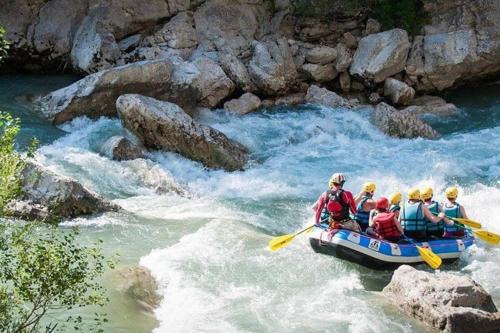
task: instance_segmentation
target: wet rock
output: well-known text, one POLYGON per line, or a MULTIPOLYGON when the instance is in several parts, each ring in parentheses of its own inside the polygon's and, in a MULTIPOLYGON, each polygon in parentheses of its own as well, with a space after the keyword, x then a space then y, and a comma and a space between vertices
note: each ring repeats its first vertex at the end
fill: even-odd
POLYGON ((412 101, 415 95, 415 90, 404 82, 391 78, 386 78, 384 85, 384 96, 389 97, 393 104, 402 105, 409 105, 412 101))
POLYGON ((341 43, 338 43, 336 47, 337 52, 337 56, 335 65, 338 72, 342 72, 346 71, 349 67, 352 61, 352 52, 345 44, 341 43))
POLYGON ((416 98, 413 100, 412 105, 405 109, 407 111, 412 113, 416 115, 429 114, 433 114, 439 116, 450 116, 458 114, 458 109, 455 105, 451 103, 447 103, 442 97, 425 95, 416 98))
POLYGON ((110 272, 108 278, 112 281, 111 286, 117 291, 125 294, 137 302, 140 307, 144 310, 152 313, 154 309, 159 306, 162 298, 158 293, 158 285, 148 268, 141 266, 123 266, 125 267, 120 267, 110 272))
POLYGON ((286 106, 293 106, 303 104, 305 100, 305 97, 306 93, 304 92, 300 92, 298 93, 290 94, 288 95, 275 98, 266 99, 262 101, 262 107, 270 107, 283 105, 286 106))
POLYGON ((215 107, 224 99, 230 95, 235 90, 235 85, 233 81, 229 79, 221 67, 214 61, 208 58, 204 57, 203 58, 199 58, 194 61, 194 65, 199 71, 200 75, 196 81, 196 85, 201 92, 201 99, 199 103, 200 106, 209 107, 215 107))
POLYGON ((302 66, 302 69, 306 74, 309 78, 317 82, 327 82, 331 81, 337 77, 338 73, 335 68, 333 64, 328 64, 324 65, 314 64, 307 63, 302 66))
POLYGON ((387 135, 400 138, 413 138, 417 137, 434 138, 438 136, 438 134, 432 127, 418 119, 414 114, 406 111, 400 111, 393 107, 383 102, 377 105, 374 114, 374 123, 387 135))
POLYGON ((113 136, 106 141, 101 148, 101 153, 110 158, 114 160, 122 161, 123 160, 131 160, 143 157, 143 153, 141 149, 137 145, 133 143, 128 139, 122 136, 113 136))
POLYGON ((224 71, 228 76, 236 85, 237 87, 246 92, 253 92, 257 89, 255 85, 252 81, 249 74, 247 69, 243 63, 231 52, 224 52, 219 54, 220 64, 224 71))
POLYGON ((254 53, 248 67, 250 75, 253 81, 264 94, 271 95, 277 95, 284 94, 288 91, 290 87, 294 85, 297 78, 297 72, 290 48, 287 41, 282 37, 276 41, 260 42, 255 42, 254 47, 254 53))
POLYGON ((391 281, 383 290, 382 294, 388 298, 393 304, 407 314, 440 331, 457 333, 476 332, 498 332, 500 325, 500 315, 491 297, 477 282, 466 276, 445 272, 429 273, 415 269, 405 264, 395 271, 391 281))
POLYGON ((306 61, 313 64, 318 64, 323 65, 333 63, 337 56, 337 49, 326 46, 321 46, 319 47, 315 47, 308 51, 305 57, 306 61))
POLYGON ((113 68, 89 75, 67 87, 54 91, 41 99, 41 109, 45 116, 56 124, 60 124, 80 116, 95 118, 102 116, 116 116, 115 102, 118 96, 127 93, 141 93, 151 96, 169 98, 171 85, 169 81, 173 68, 172 64, 168 59, 154 61, 144 61, 113 68))
POLYGON ((120 207, 105 200, 97 194, 87 189, 73 179, 56 174, 37 163, 33 161, 27 161, 26 166, 22 172, 21 177, 22 188, 20 196, 10 203, 8 208, 9 214, 26 219, 37 219, 41 218, 49 222, 58 222, 64 218, 72 218, 80 216, 118 210, 120 207))
POLYGON ((361 39, 354 55, 349 74, 358 76, 369 81, 380 82, 404 69, 410 47, 407 32, 401 29, 395 29, 387 31, 369 35, 361 39))
POLYGON ((246 148, 228 138, 222 133, 210 127, 197 123, 177 105, 172 103, 159 101, 152 98, 134 94, 119 96, 116 102, 118 113, 124 127, 133 132, 142 142, 144 146, 148 148, 176 152, 195 161, 199 161, 209 168, 223 168, 229 171, 239 170, 243 168, 248 158, 248 152, 246 148))
POLYGON ((244 93, 240 98, 231 100, 224 104, 224 109, 232 113, 243 115, 255 111, 261 106, 261 102, 260 98, 251 93, 244 93))
POLYGON ((353 100, 348 100, 340 96, 334 92, 328 90, 324 88, 321 88, 315 85, 311 85, 311 86, 308 90, 305 98, 305 102, 313 104, 323 105, 324 106, 333 108, 337 108, 341 107, 350 108, 357 106, 357 102, 353 100))

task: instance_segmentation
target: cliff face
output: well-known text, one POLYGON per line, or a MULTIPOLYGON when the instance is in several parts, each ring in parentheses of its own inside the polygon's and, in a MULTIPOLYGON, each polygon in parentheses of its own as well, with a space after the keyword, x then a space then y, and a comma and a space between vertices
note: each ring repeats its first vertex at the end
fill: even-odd
POLYGON ((495 0, 456 0, 422 1, 430 20, 419 35, 412 37, 403 31, 380 32, 381 25, 367 16, 364 10, 345 10, 341 7, 329 17, 318 18, 302 16, 291 10, 290 0, 154 0, 143 2, 128 0, 15 0, 6 2, 0 11, 0 22, 7 30, 7 37, 11 42, 11 56, 4 68, 38 71, 61 69, 87 74, 142 60, 172 59, 178 63, 195 60, 200 57, 207 57, 220 64, 229 78, 236 83, 240 91, 257 93, 261 96, 273 96, 304 89, 302 83, 318 83, 345 91, 367 90, 381 93, 383 80, 392 76, 419 91, 434 91, 497 74, 500 68, 500 2, 495 0), (319 44, 330 46, 330 50, 318 50, 319 44))

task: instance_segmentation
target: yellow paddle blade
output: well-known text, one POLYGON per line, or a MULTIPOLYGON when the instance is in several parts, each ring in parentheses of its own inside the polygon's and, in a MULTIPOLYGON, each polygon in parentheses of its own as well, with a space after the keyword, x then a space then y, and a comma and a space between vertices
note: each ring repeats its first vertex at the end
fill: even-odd
POLYGON ((474 235, 488 243, 494 245, 496 245, 500 244, 500 235, 490 232, 486 230, 477 230, 473 231, 474 235))
POLYGON ((280 249, 281 248, 287 246, 294 239, 295 235, 296 234, 289 234, 277 237, 276 237, 269 241, 268 245, 271 251, 275 251, 280 249))
POLYGON ((479 229, 482 227, 481 223, 478 222, 473 220, 461 218, 450 218, 453 220, 463 224, 472 228, 479 229))
POLYGON ((418 246, 416 246, 419 253, 422 258, 431 268, 436 269, 440 267, 442 263, 442 259, 434 253, 433 253, 431 249, 418 246))

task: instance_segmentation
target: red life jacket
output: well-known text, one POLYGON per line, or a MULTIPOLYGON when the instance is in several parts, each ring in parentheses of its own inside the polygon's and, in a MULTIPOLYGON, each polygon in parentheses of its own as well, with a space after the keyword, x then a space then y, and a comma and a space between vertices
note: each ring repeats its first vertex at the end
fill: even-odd
POLYGON ((326 201, 325 205, 328 212, 333 220, 338 221, 346 220, 350 218, 349 213, 349 205, 343 198, 344 191, 345 190, 341 189, 337 191, 331 190, 327 192, 326 201))
POLYGON ((373 219, 375 230, 381 237, 385 239, 392 238, 396 238, 402 235, 401 234, 398 229, 394 221, 395 214, 391 212, 379 212, 373 219))

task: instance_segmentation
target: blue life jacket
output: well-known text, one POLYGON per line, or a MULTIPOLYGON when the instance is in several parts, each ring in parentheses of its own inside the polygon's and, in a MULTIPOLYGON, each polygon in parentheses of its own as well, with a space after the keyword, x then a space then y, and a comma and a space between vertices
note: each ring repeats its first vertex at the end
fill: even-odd
POLYGON ((369 224, 369 217, 370 213, 369 211, 367 212, 363 211, 363 206, 365 202, 369 199, 371 199, 371 196, 367 196, 365 194, 362 198, 362 200, 358 203, 357 208, 357 212, 355 218, 358 223, 363 229, 363 230, 367 228, 369 224))
MULTIPOLYGON (((443 231, 444 227, 444 222, 442 221, 435 223, 426 219, 427 227, 427 231, 436 232, 438 232, 443 231)), ((437 215, 439 214, 439 203, 435 201, 431 201, 431 202, 427 207, 432 214, 437 215)))
POLYGON ((398 211, 399 212, 401 208, 399 205, 396 205, 394 204, 390 206, 389 211, 390 212, 394 212, 398 211))
POLYGON ((424 219, 422 207, 422 202, 418 202, 412 203, 406 201, 403 206, 400 216, 401 225, 405 231, 426 231, 426 220, 424 219))
MULTIPOLYGON (((461 213, 460 204, 459 204, 455 202, 454 206, 450 207, 448 207, 445 205, 443 206, 443 210, 446 216, 456 218, 460 218, 462 217, 461 213)), ((444 228, 445 228, 445 232, 455 232, 463 229, 453 225, 454 226, 445 225, 444 228)))

